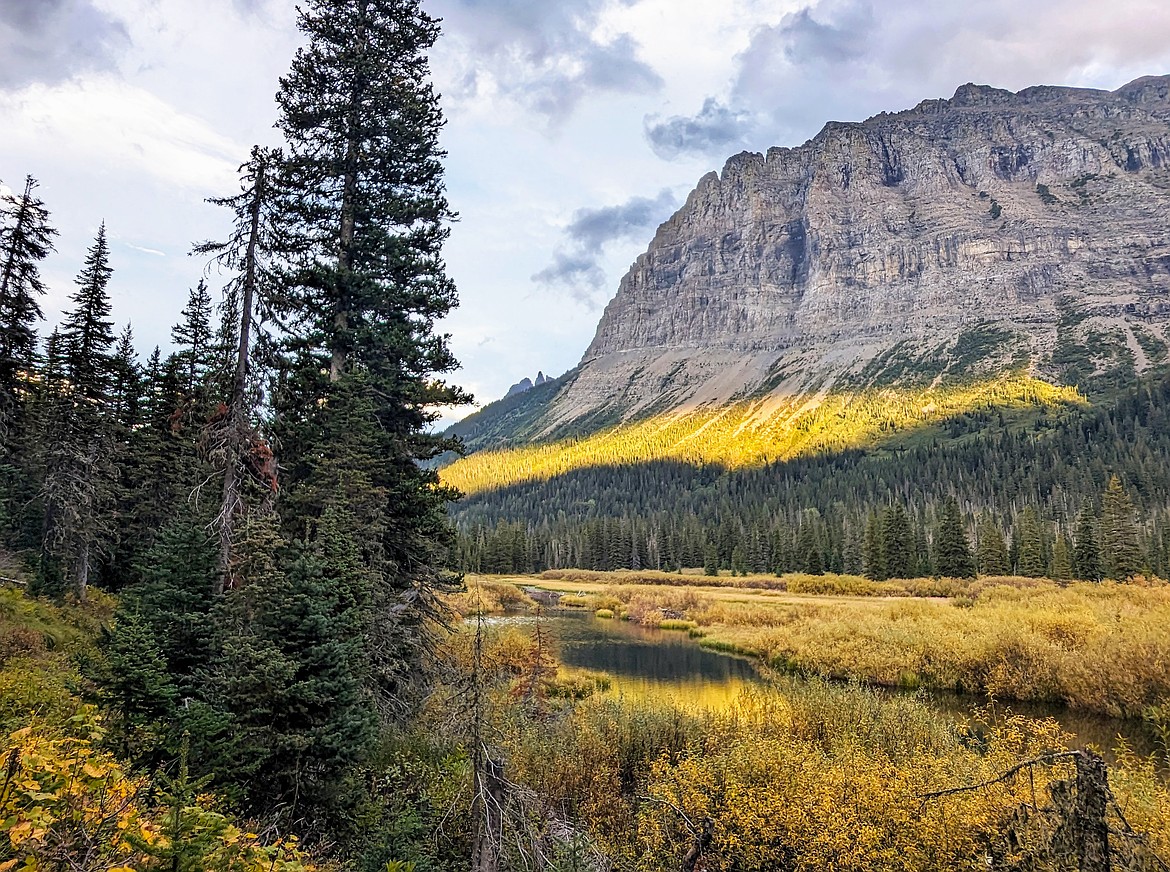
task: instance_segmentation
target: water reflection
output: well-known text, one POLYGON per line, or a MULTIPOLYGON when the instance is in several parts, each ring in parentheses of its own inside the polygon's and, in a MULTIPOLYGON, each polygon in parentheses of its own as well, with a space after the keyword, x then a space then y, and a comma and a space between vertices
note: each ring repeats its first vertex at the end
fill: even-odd
POLYGON ((553 619, 553 633, 558 638, 561 661, 570 666, 606 672, 612 679, 610 693, 633 698, 667 698, 679 704, 703 708, 727 707, 749 684, 760 681, 754 666, 749 660, 719 654, 700 647, 683 632, 651 629, 623 621, 599 620, 587 614, 563 612, 553 619))
MULTIPOLYGON (((723 708, 729 706, 745 688, 764 682, 752 661, 703 649, 683 632, 652 629, 623 621, 598 619, 586 612, 559 610, 547 613, 546 625, 557 639, 561 661, 570 666, 605 672, 613 678, 610 693, 636 699, 668 699, 683 706, 699 708, 723 708)), ((1106 753, 1117 747, 1119 736, 1136 752, 1146 755, 1156 752, 1156 742, 1142 723, 1071 711, 1055 705, 1016 702, 991 704, 983 698, 944 693, 921 694, 930 706, 958 720, 970 720, 987 725, 988 720, 1004 716, 1008 710, 1032 718, 1054 718, 1073 738, 1073 747, 1091 746, 1106 753)))

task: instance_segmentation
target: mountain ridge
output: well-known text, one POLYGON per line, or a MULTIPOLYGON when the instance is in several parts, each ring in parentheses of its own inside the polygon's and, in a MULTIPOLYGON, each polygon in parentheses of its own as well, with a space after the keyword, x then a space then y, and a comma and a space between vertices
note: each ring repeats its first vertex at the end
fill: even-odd
MULTIPOLYGON (((472 448, 553 441, 652 418, 672 419, 752 399, 762 406, 748 428, 776 428, 780 419, 768 412, 807 399, 894 387, 928 388, 997 378, 1010 371, 1093 395, 1166 360, 1170 299, 1170 76, 1148 76, 1111 91, 1038 85, 1015 93, 983 85, 963 84, 952 96, 857 122, 831 122, 802 146, 733 155, 718 173, 707 173, 624 276, 577 368, 525 402, 524 428, 512 431, 498 418, 489 439, 473 440, 472 448)), ((497 413, 489 406, 479 414, 480 430, 497 413)))

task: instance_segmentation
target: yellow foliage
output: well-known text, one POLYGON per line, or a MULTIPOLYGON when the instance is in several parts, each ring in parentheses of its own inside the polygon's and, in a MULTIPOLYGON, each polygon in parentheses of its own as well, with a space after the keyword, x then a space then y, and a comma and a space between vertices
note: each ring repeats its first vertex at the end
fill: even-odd
POLYGON ((795 457, 878 444, 895 435, 977 409, 1056 405, 1081 401, 1075 390, 1053 386, 1021 373, 1007 373, 988 380, 966 385, 937 386, 921 390, 890 388, 831 393, 815 402, 797 395, 777 407, 775 398, 742 401, 725 407, 684 410, 620 425, 583 438, 473 454, 440 471, 443 482, 469 495, 525 482, 546 480, 586 467, 626 465, 658 460, 674 460, 698 466, 717 464, 730 468, 746 468, 795 457))
MULTIPOLYGON (((86 871, 148 868, 154 847, 166 847, 166 818, 171 810, 152 807, 148 778, 132 775, 110 755, 97 749, 94 743, 100 736, 100 725, 90 717, 77 724, 78 736, 52 737, 30 725, 11 734, 0 757, 0 819, 8 837, 0 843, 0 861, 29 870, 66 868, 86 871)), ((198 808, 193 811, 218 825, 216 841, 202 858, 203 868, 220 872, 299 872, 312 869, 291 838, 265 846, 254 833, 244 833, 211 810, 198 808)))

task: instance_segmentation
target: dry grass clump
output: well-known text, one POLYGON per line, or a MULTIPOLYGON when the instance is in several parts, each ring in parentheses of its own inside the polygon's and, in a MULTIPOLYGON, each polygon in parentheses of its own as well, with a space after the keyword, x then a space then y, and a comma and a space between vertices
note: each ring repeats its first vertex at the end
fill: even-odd
MULTIPOLYGON (((948 603, 906 599, 877 609, 852 608, 846 603, 811 610, 796 606, 775 623, 749 622, 704 625, 704 645, 758 655, 779 668, 893 686, 925 686, 983 693, 1006 699, 1061 702, 1075 708, 1116 716, 1135 717, 1170 694, 1170 590, 1105 583, 1098 585, 1083 583, 1063 589, 1051 584, 1031 587, 996 586, 985 589, 964 609, 948 603)), ((734 620, 737 615, 725 612, 722 617, 734 620)))
POLYGON ((490 579, 483 576, 467 575, 463 590, 445 596, 444 601, 455 613, 464 618, 477 614, 502 614, 507 612, 531 609, 536 608, 536 603, 514 584, 490 579))
POLYGON ((652 570, 625 570, 603 571, 579 569, 552 569, 540 573, 539 578, 545 580, 600 584, 663 586, 724 587, 781 590, 786 589, 784 580, 772 575, 755 574, 735 577, 727 575, 710 576, 685 571, 674 573, 652 570))
POLYGON ((791 573, 783 576, 787 591, 793 593, 820 595, 855 596, 908 596, 907 589, 897 582, 891 581, 877 582, 861 576, 826 573, 821 575, 791 573))

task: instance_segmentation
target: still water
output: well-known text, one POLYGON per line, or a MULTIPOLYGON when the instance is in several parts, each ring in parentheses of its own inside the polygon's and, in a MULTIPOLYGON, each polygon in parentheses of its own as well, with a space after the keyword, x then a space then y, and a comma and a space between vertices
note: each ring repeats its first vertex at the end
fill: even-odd
MULTIPOLYGON (((587 612, 568 610, 549 610, 545 619, 548 630, 557 638, 561 661, 570 666, 604 672, 613 679, 608 693, 628 698, 669 699, 677 704, 706 708, 720 708, 729 705, 744 689, 765 682, 751 660, 706 650, 684 632, 651 629, 624 621, 599 619, 587 612)), ((1142 723, 1074 712, 1055 705, 1013 702, 997 704, 995 708, 1037 718, 1053 717, 1074 738, 1073 747, 1092 746, 1106 753, 1117 747, 1119 736, 1136 752, 1150 755, 1157 748, 1152 736, 1142 723)), ((983 698, 946 693, 921 694, 929 705, 958 720, 979 721, 989 702, 983 698)))

